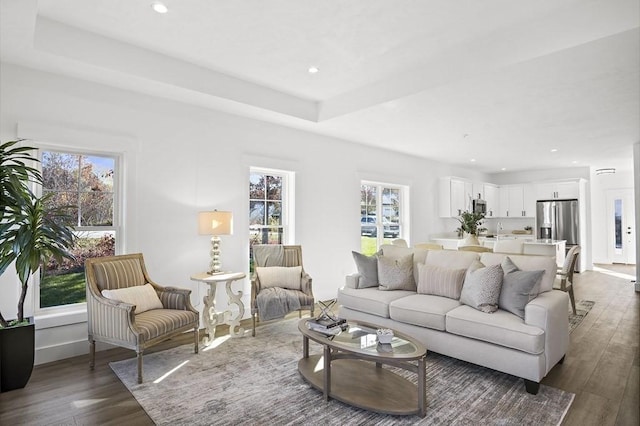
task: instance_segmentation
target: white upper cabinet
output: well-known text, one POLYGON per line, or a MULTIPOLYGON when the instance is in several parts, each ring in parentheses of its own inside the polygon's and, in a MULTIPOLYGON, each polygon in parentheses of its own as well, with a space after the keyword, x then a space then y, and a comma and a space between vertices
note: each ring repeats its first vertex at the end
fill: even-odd
POLYGON ((497 185, 489 184, 484 184, 484 198, 487 204, 487 208, 486 215, 487 218, 495 217, 499 217, 499 188, 497 185))
POLYGON ((531 185, 527 184, 521 184, 517 185, 510 185, 500 186, 499 191, 499 217, 511 218, 522 217, 533 217, 535 214, 535 200, 531 185))
POLYGON ((580 189, 579 181, 562 181, 560 182, 542 182, 534 184, 537 200, 564 199, 579 199, 580 189))
POLYGON ((463 179, 450 177, 440 178, 439 187, 439 213, 440 217, 458 217, 462 211, 471 209, 471 199, 473 192, 473 186, 472 182, 463 179))

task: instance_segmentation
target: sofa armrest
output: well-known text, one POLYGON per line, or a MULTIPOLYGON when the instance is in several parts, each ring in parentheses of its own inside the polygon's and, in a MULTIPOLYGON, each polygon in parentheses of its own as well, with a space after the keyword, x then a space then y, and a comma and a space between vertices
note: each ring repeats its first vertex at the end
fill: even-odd
POLYGON ((157 286, 156 290, 163 306, 165 309, 188 310, 198 314, 198 311, 192 306, 190 298, 191 290, 173 287, 167 287, 157 286))
POLYGON ((545 334, 545 340, 546 374, 567 353, 569 342, 568 299, 567 293, 559 290, 552 290, 540 294, 525 306, 525 323, 543 329, 545 334))
POLYGON ((349 288, 358 289, 359 287, 359 283, 361 275, 358 273, 354 273, 346 276, 345 281, 345 287, 349 288))

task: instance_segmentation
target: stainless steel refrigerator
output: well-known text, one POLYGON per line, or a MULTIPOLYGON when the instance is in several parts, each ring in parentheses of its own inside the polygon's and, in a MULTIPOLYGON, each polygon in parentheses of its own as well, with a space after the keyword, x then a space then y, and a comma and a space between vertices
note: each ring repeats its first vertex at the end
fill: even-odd
POLYGON ((579 217, 578 200, 573 199, 569 200, 543 200, 537 201, 536 216, 536 229, 537 237, 541 239, 566 240, 567 247, 579 244, 579 217))

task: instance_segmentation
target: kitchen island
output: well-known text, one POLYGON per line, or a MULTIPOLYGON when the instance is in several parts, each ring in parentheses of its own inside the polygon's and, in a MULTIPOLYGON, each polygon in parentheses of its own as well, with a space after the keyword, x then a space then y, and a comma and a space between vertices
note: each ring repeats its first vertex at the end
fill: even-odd
MULTIPOLYGON (((479 236, 478 238, 481 245, 492 248, 497 240, 514 239, 523 239, 523 254, 530 255, 536 255, 555 256, 557 265, 561 267, 564 263, 566 242, 565 240, 537 239, 530 235, 502 235, 498 237, 491 237, 479 236)), ((462 238, 458 238, 453 236, 445 236, 441 237, 432 237, 431 240, 442 245, 444 249, 456 250, 459 242, 462 238)))

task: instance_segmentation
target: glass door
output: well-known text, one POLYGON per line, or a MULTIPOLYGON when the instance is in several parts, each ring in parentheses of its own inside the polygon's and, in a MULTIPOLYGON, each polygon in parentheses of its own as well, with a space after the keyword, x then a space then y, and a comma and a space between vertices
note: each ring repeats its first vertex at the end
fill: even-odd
POLYGON ((609 191, 608 198, 608 220, 609 224, 608 229, 611 258, 613 263, 635 264, 635 257, 636 253, 635 244, 635 239, 634 214, 635 210, 633 194, 633 190, 630 189, 626 190, 615 190, 609 191))

